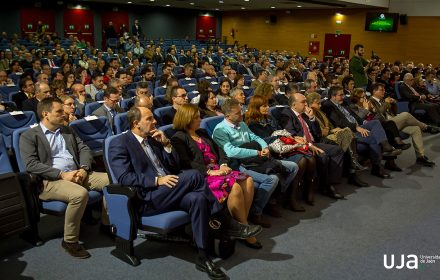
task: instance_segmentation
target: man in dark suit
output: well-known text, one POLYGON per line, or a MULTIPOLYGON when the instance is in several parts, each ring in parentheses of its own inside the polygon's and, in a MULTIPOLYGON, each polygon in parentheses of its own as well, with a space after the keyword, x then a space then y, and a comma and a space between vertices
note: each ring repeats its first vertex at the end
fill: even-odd
POLYGON ((20 79, 20 81, 19 86, 21 91, 18 93, 12 96, 12 100, 16 105, 19 110, 23 110, 23 102, 28 99, 32 98, 35 90, 34 83, 31 78, 27 77, 27 78, 20 79))
POLYGON ((138 20, 136 19, 132 27, 132 35, 138 37, 140 39, 141 39, 142 33, 142 27, 140 25, 138 20))
POLYGON ((95 110, 92 114, 92 115, 99 116, 97 117, 103 116, 107 117, 112 128, 113 129, 114 128, 113 123, 114 118, 117 113, 121 113, 125 111, 123 109, 119 107, 118 102, 120 101, 121 97, 120 91, 116 88, 112 87, 109 87, 105 90, 104 95, 104 102, 102 106, 95 110))
MULTIPOLYGON (((139 194, 145 201, 142 211, 142 215, 149 216, 180 209, 189 212, 191 218, 193 235, 199 252, 196 262, 196 268, 207 273, 211 279, 223 279, 227 276, 214 264, 207 254, 208 228, 209 216, 219 211, 221 207, 207 185, 202 174, 195 170, 187 170, 180 173, 176 153, 163 132, 156 129, 156 121, 148 108, 131 108, 127 115, 127 119, 131 130, 127 133, 120 135, 115 142, 109 149, 109 161, 112 165, 117 182, 123 185, 131 186, 135 185, 141 187, 139 194)), ((255 226, 245 226, 241 224, 240 237, 255 235, 255 226)))
POLYGON ((40 120, 37 111, 37 106, 39 102, 45 98, 50 97, 51 93, 49 85, 46 83, 36 83, 35 86, 35 96, 32 98, 25 100, 22 105, 22 110, 25 111, 32 111, 34 112, 36 116, 38 121, 40 120))
POLYGON ((403 82, 399 88, 399 92, 401 96, 402 100, 409 101, 410 105, 410 111, 413 112, 418 109, 426 110, 427 114, 429 117, 431 122, 437 125, 440 125, 440 105, 430 102, 426 100, 426 95, 418 93, 413 87, 414 81, 413 75, 411 73, 407 73, 404 75, 403 82))
POLYGON ((371 159, 373 165, 371 173, 381 178, 390 178, 390 175, 384 171, 381 165, 382 156, 395 157, 401 153, 401 149, 396 149, 389 144, 384 129, 378 120, 374 120, 364 123, 362 119, 347 106, 345 105, 344 100, 345 95, 342 87, 338 86, 334 86, 329 89, 328 93, 330 99, 323 102, 322 105, 322 109, 335 127, 339 127, 341 128, 348 127, 356 134, 357 143, 363 143, 368 146, 371 159))
MULTIPOLYGON (((41 193, 39 197, 43 200, 59 200, 67 203, 67 208, 65 213, 64 234, 62 246, 69 254, 77 258, 86 258, 91 256, 78 241, 79 237, 81 219, 87 205, 88 197, 88 190, 100 190, 110 182, 106 173, 91 172, 91 166, 93 158, 89 149, 70 127, 63 125, 64 119, 63 103, 57 98, 48 97, 38 103, 38 111, 41 121, 39 125, 26 131, 20 138, 20 145, 21 157, 28 172, 38 176, 43 180, 41 193)), ((103 209, 102 222, 108 225, 108 219, 105 209, 103 209)))
POLYGON ((173 121, 174 116, 177 110, 181 105, 189 103, 188 102, 188 97, 185 89, 179 86, 175 86, 170 89, 172 105, 172 110, 169 110, 162 115, 161 124, 164 125, 171 124, 173 121))
POLYGON ((332 184, 340 182, 342 174, 343 156, 343 152, 339 146, 321 143, 319 143, 321 134, 319 126, 314 116, 313 111, 307 105, 305 96, 299 93, 295 93, 289 100, 289 108, 285 108, 282 112, 279 121, 280 126, 293 135, 304 137, 307 142, 312 144, 311 148, 315 156, 317 163, 321 189, 322 192, 330 197, 337 199, 343 199, 344 197, 336 191, 335 187, 332 184))

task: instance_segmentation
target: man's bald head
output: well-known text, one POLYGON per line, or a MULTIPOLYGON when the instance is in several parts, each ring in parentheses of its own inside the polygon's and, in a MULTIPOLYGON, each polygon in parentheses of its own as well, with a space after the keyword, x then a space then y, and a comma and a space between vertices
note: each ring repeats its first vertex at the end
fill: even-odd
POLYGON ((147 108, 151 110, 153 106, 153 102, 152 97, 153 96, 145 94, 141 94, 137 96, 136 95, 135 102, 134 106, 136 107, 140 107, 147 108))

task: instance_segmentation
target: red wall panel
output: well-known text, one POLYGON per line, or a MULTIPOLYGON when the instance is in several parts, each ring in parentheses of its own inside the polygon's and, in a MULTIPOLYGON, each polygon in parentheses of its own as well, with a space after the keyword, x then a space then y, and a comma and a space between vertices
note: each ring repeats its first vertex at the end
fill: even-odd
POLYGON ((31 7, 27 7, 20 10, 20 26, 22 34, 22 37, 26 37, 30 33, 34 33, 36 30, 38 21, 41 20, 43 24, 49 25, 45 32, 55 32, 55 12, 52 10, 47 10, 40 8, 31 7))
POLYGON ((344 57, 349 58, 350 52, 351 34, 325 34, 324 53, 324 61, 326 57, 344 57))
POLYGON ((94 19, 92 10, 80 9, 67 9, 64 11, 63 20, 64 36, 68 37, 71 35, 76 36, 80 39, 84 38, 86 42, 91 42, 92 46, 94 43, 94 19))
POLYGON ((204 15, 205 16, 198 16, 196 24, 196 39, 201 40, 209 39, 212 38, 216 38, 216 17, 204 15))

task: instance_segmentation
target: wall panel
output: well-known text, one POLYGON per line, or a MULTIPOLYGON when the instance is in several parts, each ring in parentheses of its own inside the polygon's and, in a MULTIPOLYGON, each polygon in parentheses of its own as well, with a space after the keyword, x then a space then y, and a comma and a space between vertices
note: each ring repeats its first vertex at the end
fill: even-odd
MULTIPOLYGON (((429 62, 439 64, 438 50, 440 46, 440 17, 408 17, 408 25, 398 27, 398 32, 392 33, 368 32, 364 30, 366 10, 355 9, 351 10, 343 10, 344 17, 335 16, 336 11, 328 10, 293 10, 291 14, 280 12, 276 13, 278 19, 276 24, 270 24, 269 15, 275 12, 248 12, 245 18, 242 13, 232 12, 224 12, 222 19, 222 35, 227 37, 229 43, 233 43, 236 39, 241 44, 247 44, 252 47, 275 50, 286 50, 299 52, 303 55, 308 55, 308 44, 309 40, 320 41, 320 45, 324 46, 325 33, 339 33, 352 35, 351 41, 352 47, 358 43, 362 43, 366 48, 367 56, 370 57, 372 50, 386 61, 403 60, 409 59, 426 63, 429 62), (231 29, 234 29, 235 39, 231 35, 231 29), (341 24, 336 23, 337 18, 341 20, 341 24), (316 34, 316 38, 312 38, 312 34, 316 34)), ((322 59, 323 55, 322 47, 317 58, 322 59)))

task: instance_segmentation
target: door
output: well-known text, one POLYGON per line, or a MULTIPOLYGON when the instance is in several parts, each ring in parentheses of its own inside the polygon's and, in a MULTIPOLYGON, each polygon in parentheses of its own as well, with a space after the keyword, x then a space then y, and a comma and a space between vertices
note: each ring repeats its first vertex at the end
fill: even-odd
POLYGON ((328 58, 339 57, 344 57, 349 58, 350 52, 351 34, 325 34, 324 53, 324 60, 325 62, 328 58))
POLYGON ((86 42, 90 42, 94 46, 94 22, 93 18, 94 18, 93 12, 87 9, 66 9, 63 16, 64 36, 69 37, 70 35, 77 36, 80 40, 84 38, 86 42))
POLYGON ((196 24, 196 39, 199 40, 208 40, 212 38, 216 38, 216 17, 207 15, 202 15, 204 16, 198 16, 196 24))
POLYGON ((22 34, 22 38, 27 38, 28 35, 36 32, 37 26, 40 20, 44 26, 45 24, 45 30, 47 33, 51 33, 55 32, 55 12, 52 10, 48 10, 40 8, 31 7, 27 7, 20 10, 20 22, 22 34))

